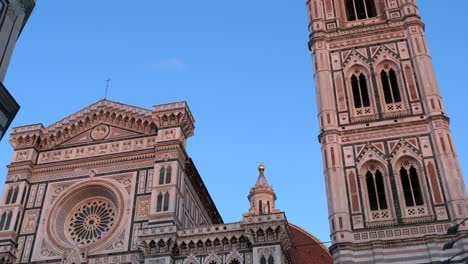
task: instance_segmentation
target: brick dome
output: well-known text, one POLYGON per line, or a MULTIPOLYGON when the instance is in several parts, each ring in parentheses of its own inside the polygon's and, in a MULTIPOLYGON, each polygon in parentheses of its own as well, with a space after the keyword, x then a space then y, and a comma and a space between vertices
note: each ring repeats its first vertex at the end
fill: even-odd
POLYGON ((333 264, 333 259, 327 247, 317 238, 310 233, 299 227, 291 223, 289 224, 292 238, 292 245, 289 251, 291 258, 293 264, 333 264))

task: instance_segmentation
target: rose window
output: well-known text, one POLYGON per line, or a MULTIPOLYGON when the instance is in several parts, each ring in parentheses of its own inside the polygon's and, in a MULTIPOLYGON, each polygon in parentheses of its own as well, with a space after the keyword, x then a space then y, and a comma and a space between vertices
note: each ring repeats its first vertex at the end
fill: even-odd
POLYGON ((88 245, 94 243, 108 233, 114 224, 116 219, 116 209, 112 204, 106 201, 98 200, 86 202, 77 208, 69 218, 68 232, 71 239, 80 245, 88 245))

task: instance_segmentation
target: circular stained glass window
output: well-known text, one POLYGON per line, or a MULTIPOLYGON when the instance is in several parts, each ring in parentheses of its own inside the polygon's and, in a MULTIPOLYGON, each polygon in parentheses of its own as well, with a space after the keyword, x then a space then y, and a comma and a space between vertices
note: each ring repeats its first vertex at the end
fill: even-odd
POLYGON ((106 201, 100 200, 92 200, 84 203, 78 207, 69 218, 68 232, 71 239, 79 245, 88 245, 94 243, 105 235, 112 227, 116 218, 116 210, 112 204, 106 201))

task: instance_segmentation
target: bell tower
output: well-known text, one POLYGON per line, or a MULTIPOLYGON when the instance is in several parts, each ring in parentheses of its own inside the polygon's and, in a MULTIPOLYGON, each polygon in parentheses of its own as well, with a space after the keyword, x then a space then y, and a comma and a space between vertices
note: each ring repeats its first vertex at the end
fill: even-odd
POLYGON ((442 244, 456 237, 446 235, 449 226, 460 222, 468 216, 468 199, 449 125, 449 119, 445 112, 424 33, 425 26, 421 19, 415 0, 309 0, 307 4, 309 17, 310 40, 309 45, 314 63, 318 117, 320 124, 319 138, 322 148, 332 242, 331 250, 336 263, 386 262, 403 263, 424 263, 444 260, 462 251, 468 244, 468 240, 461 238, 467 231, 461 231, 454 249, 442 252, 442 244))

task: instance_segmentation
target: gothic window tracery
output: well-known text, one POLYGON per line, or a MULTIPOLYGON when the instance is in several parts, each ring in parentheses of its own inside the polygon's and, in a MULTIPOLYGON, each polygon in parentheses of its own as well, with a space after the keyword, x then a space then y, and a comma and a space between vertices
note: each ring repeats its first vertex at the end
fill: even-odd
POLYGON ((6 221, 7 214, 8 213, 4 212, 1 217, 0 220, 0 231, 3 230, 4 230, 5 221, 6 221))
POLYGON ((10 204, 13 190, 12 188, 9 188, 7 195, 7 196, 5 204, 10 204))
POLYGON ((168 211, 169 209, 170 196, 169 192, 164 192, 166 193, 160 192, 157 197, 156 206, 156 212, 168 211))
POLYGON ((80 245, 88 245, 94 243, 106 234, 114 224, 116 217, 116 210, 111 203, 105 201, 96 200, 90 201, 83 204, 71 215, 69 222, 68 231, 71 239, 80 245))
POLYGON ((168 166, 166 172, 166 179, 165 183, 167 184, 170 184, 171 182, 172 169, 171 166, 168 166))
POLYGON ((348 15, 348 20, 351 21, 366 19, 374 17, 378 16, 377 15, 375 4, 375 0, 345 0, 347 13, 348 15))
POLYGON ((10 211, 7 215, 7 217, 4 230, 8 230, 10 227, 11 222, 12 218, 12 211, 10 211))
POLYGON ((165 167, 163 165, 160 170, 159 181, 159 183, 160 185, 169 184, 171 183, 172 169, 173 168, 170 166, 165 167))
POLYGON ((17 186, 14 188, 13 195, 11 203, 14 203, 12 204, 16 203, 18 196, 19 190, 19 186, 17 186))
POLYGON ((379 210, 384 210, 388 209, 385 191, 385 187, 382 172, 373 165, 372 164, 366 174, 366 181, 370 208, 372 211, 379 210))
POLYGON ((359 108, 368 107, 370 106, 370 99, 367 84, 367 80, 365 75, 358 70, 351 76, 351 84, 353 96, 354 104, 355 108, 359 108))
POLYGON ((164 202, 163 211, 167 211, 169 210, 169 206, 170 196, 168 192, 166 192, 164 196, 164 202))
POLYGON ((274 264, 274 260, 273 256, 270 255, 268 259, 268 264, 274 264))
POLYGON ((397 103, 402 101, 400 90, 398 84, 397 76, 395 70, 388 65, 385 65, 383 70, 381 72, 381 80, 385 101, 385 103, 388 104, 397 103))
POLYGON ((162 193, 159 193, 157 197, 157 206, 156 210, 157 212, 161 212, 162 209, 163 195, 162 193))
POLYGON ((405 201, 406 206, 410 207, 413 206, 419 206, 424 205, 418 174, 418 172, 414 165, 409 161, 404 161, 400 169, 400 176, 402 185, 402 189, 405 201))
POLYGON ((166 172, 165 167, 161 167, 160 171, 159 182, 160 185, 164 184, 165 175, 166 173, 165 174, 165 170, 166 172))
POLYGON ((260 260, 260 264, 267 264, 267 262, 265 256, 262 256, 260 260))

